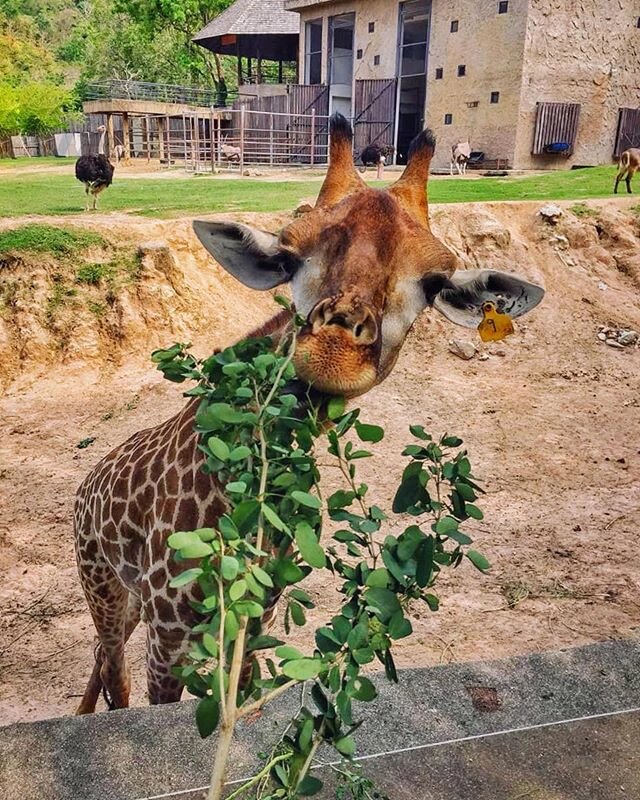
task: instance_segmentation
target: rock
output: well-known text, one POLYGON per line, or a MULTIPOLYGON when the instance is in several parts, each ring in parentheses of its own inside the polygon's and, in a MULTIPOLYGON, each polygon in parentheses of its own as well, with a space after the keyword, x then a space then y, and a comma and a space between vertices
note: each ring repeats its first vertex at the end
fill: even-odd
POLYGON ((602 281, 601 280, 598 284, 598 288, 602 291, 606 291, 609 288, 607 284, 602 281))
POLYGON ((561 249, 569 249, 569 240, 565 235, 561 234, 557 234, 550 239, 551 243, 557 246, 561 249))
POLYGON ((605 342, 608 346, 619 349, 624 349, 625 345, 621 344, 615 339, 608 338, 605 342))
POLYGON ((601 341, 606 341, 607 337, 605 333, 601 331, 597 334, 597 338, 601 341))
POLYGON ((617 339, 618 343, 624 346, 628 346, 636 343, 640 337, 639 333, 633 330, 621 330, 618 334, 617 339))
POLYGON ((539 209, 538 214, 542 217, 544 221, 550 224, 556 224, 563 214, 563 210, 558 205, 552 204, 547 204, 539 209))
POLYGON ((449 341, 448 346, 449 351, 463 360, 471 360, 476 355, 477 349, 473 343, 465 340, 454 339, 449 341))

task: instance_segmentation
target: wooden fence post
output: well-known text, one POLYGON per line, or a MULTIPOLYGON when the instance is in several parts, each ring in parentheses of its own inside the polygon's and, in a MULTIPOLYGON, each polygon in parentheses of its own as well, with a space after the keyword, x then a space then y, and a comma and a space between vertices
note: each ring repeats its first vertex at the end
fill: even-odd
POLYGON ((316 122, 316 111, 313 107, 311 115, 311 143, 310 164, 312 168, 314 166, 315 156, 315 144, 316 122))
POLYGON ((241 104, 240 127, 240 173, 242 177, 244 175, 245 147, 245 136, 246 114, 246 106, 241 104))

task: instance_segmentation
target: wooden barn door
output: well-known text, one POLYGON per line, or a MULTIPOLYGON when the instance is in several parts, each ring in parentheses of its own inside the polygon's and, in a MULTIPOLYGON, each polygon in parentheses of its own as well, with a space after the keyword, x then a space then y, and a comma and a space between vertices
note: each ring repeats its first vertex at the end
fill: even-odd
POLYGON ((326 164, 328 159, 328 126, 329 104, 329 86, 320 84, 310 85, 292 84, 289 88, 289 110, 291 122, 290 138, 291 144, 291 161, 299 163, 310 164, 313 159, 313 164, 326 164), (312 121, 312 115, 315 111, 315 119, 312 121))
POLYGON ((615 158, 619 158, 622 152, 629 148, 640 148, 640 109, 626 108, 620 108, 619 110, 614 152, 613 154, 615 158))
POLYGON ((354 149, 356 158, 368 144, 386 145, 393 145, 394 135, 396 96, 396 79, 356 80, 355 91, 354 118, 354 149))

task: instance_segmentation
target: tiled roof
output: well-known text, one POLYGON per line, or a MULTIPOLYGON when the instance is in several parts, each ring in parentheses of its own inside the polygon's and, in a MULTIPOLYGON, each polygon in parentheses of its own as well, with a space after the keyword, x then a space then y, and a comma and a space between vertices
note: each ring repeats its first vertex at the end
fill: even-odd
POLYGON ((213 19, 194 37, 194 41, 233 34, 238 35, 255 35, 298 34, 300 25, 299 15, 284 9, 285 0, 237 0, 229 8, 213 19))

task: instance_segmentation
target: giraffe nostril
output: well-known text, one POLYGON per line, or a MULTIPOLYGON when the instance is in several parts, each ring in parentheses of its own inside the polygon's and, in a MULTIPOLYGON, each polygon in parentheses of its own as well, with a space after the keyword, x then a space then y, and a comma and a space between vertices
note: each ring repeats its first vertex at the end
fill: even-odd
POLYGON ((361 323, 357 323, 354 328, 354 334, 355 338, 360 338, 363 332, 364 328, 364 327, 361 323))

